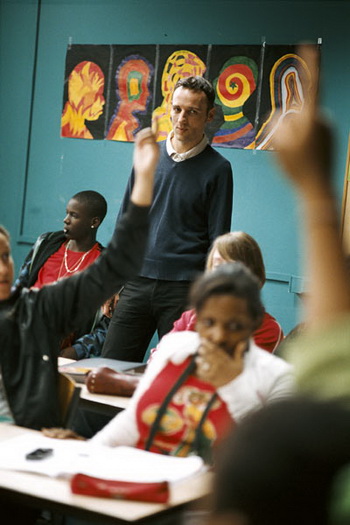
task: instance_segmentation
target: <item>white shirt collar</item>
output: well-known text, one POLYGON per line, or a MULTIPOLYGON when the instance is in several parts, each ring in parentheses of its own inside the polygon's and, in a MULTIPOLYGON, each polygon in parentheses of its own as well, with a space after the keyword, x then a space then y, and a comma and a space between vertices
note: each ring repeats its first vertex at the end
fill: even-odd
POLYGON ((208 143, 208 139, 204 133, 202 140, 195 146, 189 150, 183 153, 177 153, 173 147, 171 140, 174 134, 172 130, 168 135, 166 142, 166 146, 167 152, 172 159, 176 162, 180 162, 186 160, 195 156, 202 152, 206 147, 208 143))

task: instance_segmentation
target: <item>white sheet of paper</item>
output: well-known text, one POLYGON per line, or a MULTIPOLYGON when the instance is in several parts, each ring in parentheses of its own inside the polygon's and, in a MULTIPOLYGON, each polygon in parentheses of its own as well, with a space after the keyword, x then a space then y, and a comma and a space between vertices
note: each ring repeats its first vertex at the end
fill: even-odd
POLYGON ((112 448, 103 446, 91 445, 89 441, 61 440, 49 438, 45 436, 26 434, 2 441, 0 449, 0 468, 13 470, 34 472, 54 477, 69 477, 76 473, 81 473, 104 479, 113 479, 122 481, 143 482, 156 482, 161 481, 176 482, 205 470, 204 461, 196 455, 185 458, 166 456, 124 446, 112 448), (38 448, 53 448, 53 454, 47 458, 39 460, 26 460, 26 454, 38 448))

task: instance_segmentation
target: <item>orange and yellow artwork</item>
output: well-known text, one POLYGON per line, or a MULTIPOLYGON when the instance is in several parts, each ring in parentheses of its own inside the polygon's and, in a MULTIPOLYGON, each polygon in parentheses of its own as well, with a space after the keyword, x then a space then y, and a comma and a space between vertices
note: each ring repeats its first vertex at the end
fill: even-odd
POLYGON ((68 84, 68 100, 65 104, 62 115, 61 122, 61 136, 88 139, 93 139, 93 136, 86 126, 86 122, 96 120, 101 116, 105 102, 103 93, 104 89, 104 74, 98 65, 91 61, 84 61, 77 64, 69 75, 68 84))
POLYGON ((71 45, 67 48, 63 102, 61 118, 61 136, 67 138, 110 140, 124 142, 134 142, 136 133, 142 128, 153 125, 159 142, 165 141, 172 130, 171 113, 173 91, 179 79, 191 76, 205 77, 212 83, 215 94, 215 107, 214 118, 207 122, 206 133, 213 147, 226 148, 270 150, 274 131, 270 124, 277 112, 282 119, 292 112, 300 111, 309 94, 311 78, 306 65, 293 45, 271 45, 265 43, 258 45, 71 45))
POLYGON ((150 83, 153 73, 153 66, 145 59, 137 55, 133 55, 125 58, 116 71, 116 89, 117 97, 119 101, 110 123, 106 137, 107 140, 113 140, 126 141, 130 142, 134 141, 135 133, 142 127, 138 115, 147 111, 147 105, 151 98, 150 87, 150 83))
POLYGON ((165 140, 172 129, 172 125, 170 116, 172 96, 173 91, 176 84, 179 79, 192 76, 203 76, 206 69, 206 64, 195 53, 186 49, 182 49, 173 52, 167 59, 163 69, 161 80, 161 91, 163 99, 160 105, 153 110, 152 117, 157 133, 157 141, 165 140))

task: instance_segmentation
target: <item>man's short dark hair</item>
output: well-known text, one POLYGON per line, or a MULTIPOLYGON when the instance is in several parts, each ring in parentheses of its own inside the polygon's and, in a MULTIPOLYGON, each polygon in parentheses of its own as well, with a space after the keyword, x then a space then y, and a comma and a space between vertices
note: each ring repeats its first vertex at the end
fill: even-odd
POLYGON ((88 208, 91 218, 95 217, 99 217, 101 224, 107 213, 107 203, 104 197, 99 193, 95 191, 91 190, 86 190, 75 194, 72 198, 82 203, 88 208))
POLYGON ((203 77, 199 76, 192 76, 188 77, 185 77, 178 80, 174 88, 174 93, 177 88, 182 87, 188 89, 192 91, 203 92, 206 94, 208 106, 208 111, 210 111, 214 106, 215 97, 215 93, 214 89, 212 85, 208 80, 203 77))

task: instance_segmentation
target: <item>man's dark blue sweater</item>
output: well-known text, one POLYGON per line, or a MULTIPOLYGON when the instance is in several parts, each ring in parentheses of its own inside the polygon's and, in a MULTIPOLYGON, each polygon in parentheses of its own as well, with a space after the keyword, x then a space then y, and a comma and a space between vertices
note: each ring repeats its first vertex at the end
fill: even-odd
MULTIPOLYGON (((216 237, 230 230, 231 222, 233 190, 232 172, 230 163, 209 145, 200 154, 181 162, 176 162, 167 154, 165 141, 161 146, 161 153, 155 181, 153 204, 150 213, 150 231, 148 244, 140 276, 156 279, 169 280, 192 280, 196 274, 204 269, 207 252, 216 237)), ((124 212, 133 183, 133 175, 131 175, 120 213, 124 212)))
MULTIPOLYGON (((126 283, 110 323, 102 353, 104 357, 133 361, 142 361, 155 329, 159 338, 171 330, 174 322, 187 307, 188 289, 194 278, 204 269, 207 252, 216 237, 230 230, 231 222, 233 191, 233 182, 231 164, 208 144, 201 153, 176 163, 169 155, 164 142, 161 146, 161 153, 155 179, 154 196, 149 218, 150 222, 149 238, 142 268, 137 278, 126 283)), ((120 213, 123 213, 133 185, 133 173, 130 178, 120 213)))

